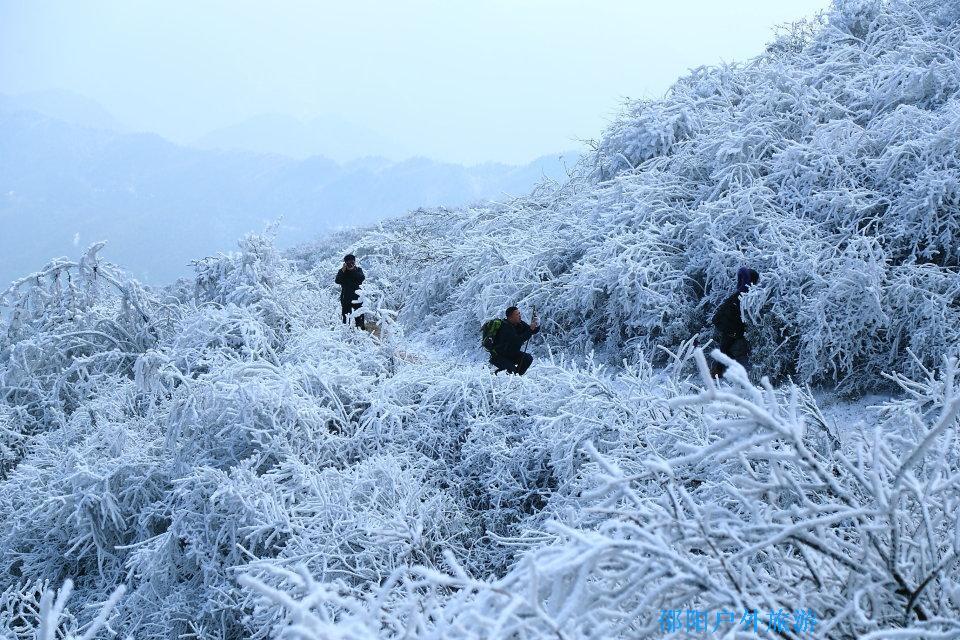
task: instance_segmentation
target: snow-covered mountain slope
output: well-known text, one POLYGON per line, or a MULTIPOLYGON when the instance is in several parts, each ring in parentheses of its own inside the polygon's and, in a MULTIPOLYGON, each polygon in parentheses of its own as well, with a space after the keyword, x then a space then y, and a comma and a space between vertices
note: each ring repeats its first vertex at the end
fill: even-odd
POLYGON ((957 60, 956 3, 847 3, 827 24, 799 26, 782 34, 763 55, 746 65, 698 69, 679 81, 662 100, 631 102, 582 165, 576 179, 509 202, 461 211, 424 211, 370 232, 343 238, 390 281, 391 306, 403 309, 404 320, 449 343, 466 340, 480 321, 511 304, 534 305, 548 321, 554 342, 566 350, 598 348, 613 361, 676 346, 708 327, 708 312, 734 289, 737 267, 747 264, 761 272, 761 282, 746 299, 759 367, 778 379, 838 383, 851 390, 871 386, 883 370, 919 371, 913 357, 929 367, 960 343, 960 65, 957 60))
POLYGON ((930 166, 948 180, 955 151, 933 128, 955 106, 960 14, 951 5, 914 3, 841 2, 826 23, 784 37, 764 56, 741 68, 699 70, 660 102, 632 104, 573 180, 506 204, 461 210, 421 211, 379 228, 340 234, 286 256, 263 237, 247 237, 237 253, 199 261, 194 280, 151 291, 126 278, 92 247, 78 262, 54 262, 5 293, 0 365, 0 629, 14 638, 94 635, 98 611, 123 638, 642 638, 720 632, 729 637, 942 638, 960 635, 958 387, 954 200, 931 198, 925 214, 907 215, 930 166), (742 260, 758 266, 764 285, 748 296, 760 362, 753 374, 794 372, 810 380, 840 379, 839 393, 886 384, 899 393, 819 408, 816 399, 832 395, 787 382, 777 387, 735 368, 727 381, 712 382, 692 336, 742 260), (477 355, 477 321, 514 301, 537 305, 547 329, 531 346, 539 360, 524 378, 495 376, 477 355), (332 278, 340 254, 355 248, 370 276, 362 291, 365 312, 380 325, 380 338, 340 325, 332 278), (906 79, 918 68, 935 69, 935 81, 881 88, 897 67, 906 79), (885 205, 862 210, 849 201, 883 197, 885 205), (52 592, 68 579, 74 590, 69 600, 52 592), (589 345, 603 345, 603 358, 588 356, 589 345))

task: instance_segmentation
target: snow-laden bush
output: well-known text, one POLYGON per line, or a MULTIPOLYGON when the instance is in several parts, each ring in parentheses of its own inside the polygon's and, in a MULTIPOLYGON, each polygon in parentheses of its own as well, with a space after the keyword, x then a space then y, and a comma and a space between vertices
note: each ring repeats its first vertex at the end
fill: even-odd
POLYGON ((100 378, 129 374, 138 355, 155 343, 160 329, 169 319, 170 309, 162 307, 135 281, 124 280, 112 265, 100 260, 99 253, 105 243, 98 243, 90 247, 78 262, 57 259, 40 271, 16 282, 0 297, 0 303, 9 311, 0 340, 0 358, 6 405, 15 409, 22 424, 18 430, 22 436, 63 421, 65 411, 72 411, 89 396, 89 388, 96 387, 100 378))
MULTIPOLYGON (((500 376, 449 349, 440 351, 402 336, 381 340, 341 323, 332 293, 302 286, 305 276, 281 261, 250 300, 288 290, 291 333, 276 345, 268 338, 276 316, 256 303, 182 301, 151 347, 123 375, 111 370, 91 378, 76 408, 52 388, 44 399, 63 419, 27 436, 23 457, 0 483, 0 575, 4 576, 0 616, 7 634, 30 638, 38 626, 54 624, 79 638, 98 616, 121 634, 142 637, 633 637, 656 634, 664 612, 685 609, 811 610, 829 635, 951 633, 957 612, 956 496, 957 365, 955 358, 915 379, 891 376, 905 393, 881 411, 876 427, 840 430, 823 416, 806 390, 754 388, 735 365, 732 386, 690 378, 690 339, 658 371, 641 357, 618 368, 560 357, 543 359, 524 378, 500 376), (56 616, 38 613, 40 593, 68 579, 76 586, 74 596, 56 616), (104 607, 121 586, 124 597, 104 607)), ((923 307, 920 290, 945 286, 935 265, 925 265, 926 280, 900 282, 902 300, 936 320, 937 306, 923 307)), ((852 247, 858 260, 874 245, 852 247)))
MULTIPOLYGON (((606 440, 610 449, 631 449, 639 424, 660 411, 627 400, 654 396, 650 367, 637 368, 626 388, 611 384, 598 366, 544 362, 554 381, 548 399, 536 379, 492 378, 488 368, 408 341, 376 285, 362 292, 369 314, 388 329, 379 339, 340 323, 335 296, 261 244, 265 261, 238 254, 216 258, 223 282, 237 277, 245 298, 237 299, 202 267, 203 295, 177 287, 157 295, 151 309, 164 309, 166 319, 134 353, 107 342, 96 357, 131 354, 123 369, 103 365, 62 389, 57 384, 37 388, 38 404, 57 417, 35 430, 22 430, 16 403, 2 406, 14 455, 0 487, 0 573, 10 597, 0 610, 10 632, 24 636, 33 628, 18 615, 41 586, 72 580, 76 591, 64 615, 82 627, 120 585, 127 593, 110 614, 110 627, 140 637, 200 636, 224 638, 283 628, 283 611, 257 606, 251 594, 236 591, 240 573, 303 563, 321 580, 336 581, 354 595, 368 593, 393 573, 418 566, 445 568, 445 554, 454 553, 472 574, 502 575, 533 540, 505 546, 504 539, 526 537, 554 512, 572 518, 585 440, 606 440)), ((77 309, 105 326, 117 325, 127 312, 110 297, 95 297, 77 309)), ((12 348, 34 339, 26 332, 12 348)))
POLYGON ((0 627, 14 634, 12 637, 27 637, 39 640, 93 640, 105 631, 108 616, 125 592, 125 588, 121 586, 111 594, 107 600, 101 604, 95 618, 80 629, 76 619, 66 607, 73 590, 73 583, 68 579, 59 589, 54 590, 40 583, 24 586, 17 589, 9 588, 0 595, 0 627))
MULTIPOLYGON (((130 579, 135 586, 114 614, 119 626, 162 637, 189 631, 191 624, 235 629, 237 615, 220 595, 231 579, 230 568, 242 559, 233 547, 218 551, 216 540, 260 516, 215 500, 223 478, 237 485, 234 495, 245 495, 243 465, 273 465, 279 423, 297 431, 312 423, 317 431, 326 427, 310 392, 291 393, 278 355, 292 331, 324 321, 315 314, 329 302, 282 259, 269 242, 252 236, 240 244, 243 252, 198 266, 198 293, 148 293, 97 257, 102 245, 94 245, 79 262, 57 261, 41 272, 14 284, 3 298, 9 309, 0 357, 4 404, 0 405, 0 439, 4 473, 0 489, 0 507, 3 586, 23 595, 3 610, 11 616, 8 631, 17 628, 17 611, 32 585, 74 581, 78 611, 91 610, 130 579)), ((259 537, 241 537, 251 552, 259 550, 259 537)))
MULTIPOLYGON (((818 635, 829 637, 890 637, 894 628, 910 625, 912 637, 938 637, 958 633, 956 580, 960 559, 957 535, 957 456, 943 456, 956 447, 960 400, 956 360, 947 360, 940 371, 919 380, 894 377, 911 398, 882 407, 883 420, 872 430, 841 431, 822 419, 811 399, 796 387, 783 392, 751 387, 740 370, 739 389, 718 388, 704 375, 702 392, 670 401, 682 413, 685 432, 655 443, 639 473, 625 472, 614 459, 595 452, 600 483, 590 497, 610 519, 588 532, 555 527, 560 544, 537 551, 510 576, 492 586, 521 596, 507 628, 524 629, 546 637, 554 626, 576 637, 634 637, 662 633, 662 612, 686 609, 740 611, 816 611, 818 635)), ((478 624, 510 606, 493 588, 462 615, 478 624)))
POLYGON ((752 387, 743 369, 717 352, 733 369, 734 388, 711 380, 702 353, 696 352, 703 387, 668 400, 672 412, 643 434, 642 457, 623 458, 600 451, 592 441, 583 444, 593 463, 583 468, 593 489, 581 493, 577 523, 548 522, 534 545, 505 577, 488 581, 470 575, 452 553, 442 567, 418 566, 394 572, 382 587, 361 595, 315 581, 309 572, 267 566, 240 580, 263 599, 288 611, 289 637, 399 637, 405 633, 433 638, 635 638, 693 630, 686 612, 710 612, 702 632, 722 623, 722 632, 749 634, 741 615, 759 611, 758 632, 788 637, 941 638, 960 633, 960 546, 956 508, 960 501, 960 462, 956 455, 960 410, 960 362, 951 358, 919 379, 891 376, 907 395, 880 407, 877 425, 843 430, 827 420, 807 392, 794 386, 776 392, 769 384, 752 387))

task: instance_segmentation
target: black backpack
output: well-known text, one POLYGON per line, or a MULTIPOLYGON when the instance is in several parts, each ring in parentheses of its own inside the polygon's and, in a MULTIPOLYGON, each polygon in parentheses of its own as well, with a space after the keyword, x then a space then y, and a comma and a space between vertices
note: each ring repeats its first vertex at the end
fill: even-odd
POLYGON ((495 355, 494 346, 497 334, 501 327, 503 322, 503 318, 496 318, 484 322, 481 328, 482 340, 482 347, 492 354, 490 355, 495 355))

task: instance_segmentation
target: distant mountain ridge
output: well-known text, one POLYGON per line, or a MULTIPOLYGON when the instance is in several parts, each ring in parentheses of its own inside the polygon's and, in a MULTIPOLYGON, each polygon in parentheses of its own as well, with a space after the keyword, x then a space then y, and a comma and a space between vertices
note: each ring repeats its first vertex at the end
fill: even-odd
POLYGON ((129 127, 120 122, 117 118, 99 103, 76 93, 62 90, 45 90, 13 95, 0 94, 0 113, 11 113, 23 111, 33 112, 74 125, 90 128, 122 132, 128 131, 129 127))
MULTIPOLYGON (((195 258, 234 248, 237 238, 279 219, 278 244, 290 246, 332 229, 372 223, 423 206, 455 206, 527 191, 543 178, 561 179, 574 157, 545 157, 520 167, 489 163, 468 168, 417 157, 396 163, 380 158, 359 159, 343 164, 318 156, 299 160, 279 155, 239 151, 199 150, 174 144, 155 134, 121 133, 102 127, 80 126, 25 109, 22 102, 11 105, 5 99, 0 110, 0 218, 6 231, 0 239, 0 284, 40 268, 52 256, 73 254, 78 245, 105 239, 110 243, 104 255, 129 268, 140 279, 159 284, 190 273, 188 263, 195 258)), ((88 121, 109 124, 92 110, 88 121)), ((65 114, 76 120, 83 111, 65 114)))
POLYGON ((383 134, 332 115, 315 118, 305 121, 289 116, 274 114, 262 114, 232 125, 214 130, 195 141, 193 146, 204 149, 239 150, 283 155, 299 159, 320 155, 344 162, 367 156, 384 157, 393 160, 407 158, 415 154, 383 134))

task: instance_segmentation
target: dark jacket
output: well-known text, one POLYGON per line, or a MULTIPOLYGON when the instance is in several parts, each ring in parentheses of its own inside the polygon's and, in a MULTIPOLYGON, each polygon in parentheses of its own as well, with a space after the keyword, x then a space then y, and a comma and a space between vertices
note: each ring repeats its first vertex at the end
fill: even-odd
POLYGON ((354 301, 357 296, 357 291, 365 278, 363 271, 360 267, 356 267, 352 270, 348 271, 344 269, 338 270, 336 275, 335 282, 341 286, 341 291, 340 298, 342 304, 348 304, 354 301))
POLYGON ((737 292, 728 297, 718 308, 713 317, 713 323, 722 339, 726 341, 732 341, 743 337, 746 331, 746 327, 741 315, 741 303, 740 299, 741 293, 737 292))
POLYGON ((535 330, 531 330, 530 325, 521 320, 518 325, 514 326, 507 320, 504 319, 496 335, 493 348, 496 355, 501 357, 512 358, 519 354, 522 346, 532 335, 539 332, 539 327, 535 330))

